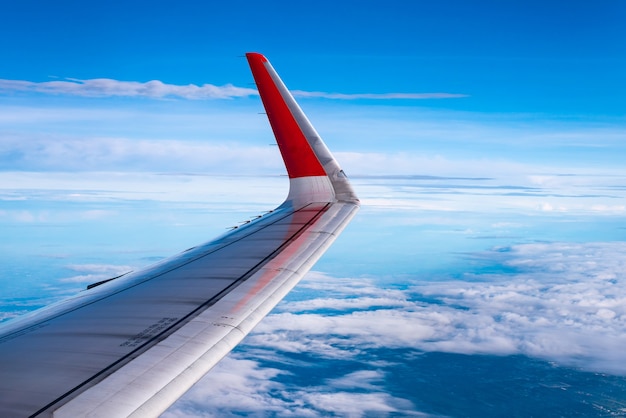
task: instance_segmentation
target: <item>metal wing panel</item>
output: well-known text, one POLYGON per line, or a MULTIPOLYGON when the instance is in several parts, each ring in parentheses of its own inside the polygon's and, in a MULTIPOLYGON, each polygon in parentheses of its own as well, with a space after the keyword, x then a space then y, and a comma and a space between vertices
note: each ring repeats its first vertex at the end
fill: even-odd
POLYGON ((290 178, 290 190, 287 200, 276 210, 215 239, 141 270, 98 285, 68 299, 4 324, 0 329, 0 416, 153 416, 163 411, 236 345, 284 296, 312 266, 354 215, 359 203, 353 193, 349 199, 339 198, 337 184, 321 171, 319 147, 311 147, 308 136, 301 133, 311 131, 301 126, 302 116, 293 114, 292 98, 265 58, 256 53, 248 58, 256 79, 261 71, 265 86, 260 92, 265 106, 281 108, 281 118, 272 117, 272 127, 281 132, 279 144, 285 160, 298 176, 290 178), (298 167, 299 155, 305 150, 304 168, 298 167), (278 83, 272 90, 267 98, 268 83, 278 83))
POLYGON ((62 402, 111 373, 187 322, 274 258, 293 240, 305 233, 307 227, 325 211, 328 205, 310 205, 298 211, 279 210, 257 224, 251 224, 221 239, 220 246, 207 245, 208 251, 202 251, 190 257, 189 252, 145 271, 128 275, 85 292, 93 296, 82 295, 42 311, 25 325, 37 327, 27 332, 22 330, 6 335, 0 345, 0 406, 5 407, 21 404, 19 417, 36 413, 43 407, 62 402))
POLYGON ((292 242, 281 254, 290 253, 287 264, 277 258, 268 263, 247 280, 165 340, 148 350, 140 357, 124 366, 119 372, 112 375, 66 404, 55 413, 55 417, 73 417, 87 415, 96 417, 119 416, 155 416, 161 413, 205 374, 247 334, 293 287, 323 253, 356 212, 357 206, 353 204, 338 204, 321 217, 316 231, 308 231, 292 242), (323 225, 336 225, 332 231, 323 225))

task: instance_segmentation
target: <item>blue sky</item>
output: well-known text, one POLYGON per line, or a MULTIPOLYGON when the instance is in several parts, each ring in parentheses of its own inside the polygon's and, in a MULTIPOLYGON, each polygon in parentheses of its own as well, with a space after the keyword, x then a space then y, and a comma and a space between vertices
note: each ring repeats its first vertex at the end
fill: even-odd
POLYGON ((43 81, 53 77, 88 79, 105 77, 118 80, 147 81, 154 79, 173 84, 233 84, 245 87, 251 80, 248 71, 234 58, 250 50, 262 51, 286 74, 293 89, 319 90, 349 93, 428 92, 439 91, 469 94, 472 98, 438 105, 447 108, 496 112, 539 112, 562 115, 624 115, 617 109, 623 106, 625 54, 623 19, 625 6, 619 1, 604 1, 592 5, 585 1, 553 2, 442 1, 438 2, 319 1, 313 6, 237 1, 229 3, 167 2, 118 2, 94 3, 86 7, 81 2, 63 1, 52 3, 23 1, 4 4, 2 26, 3 78, 43 81))
MULTIPOLYGON (((513 398, 527 415, 540 414, 542 405, 560 405, 560 412, 591 413, 576 397, 564 398, 567 387, 588 393, 598 406, 617 412, 626 398, 624 339, 626 332, 626 281, 622 259, 626 226, 626 41, 625 2, 501 2, 321 1, 314 4, 239 1, 222 4, 187 2, 2 2, 0 94, 0 319, 12 317, 84 288, 86 284, 118 275, 212 238, 226 228, 276 206, 286 195, 287 180, 244 57, 248 50, 266 54, 353 181, 364 207, 312 272, 258 329, 166 416, 288 415, 303 416, 393 414, 488 416, 490 411, 434 402, 446 394, 442 368, 453 363, 469 374, 466 358, 528 371, 530 379, 560 392, 540 391, 541 400, 513 398), (412 373, 433 384, 430 394, 402 389, 400 365, 413 365, 412 373), (593 389, 578 387, 580 381, 592 382, 593 389), (542 381, 550 370, 556 382, 542 381)), ((471 398, 496 406, 499 387, 514 387, 515 377, 500 377, 480 395, 465 387, 471 398)))

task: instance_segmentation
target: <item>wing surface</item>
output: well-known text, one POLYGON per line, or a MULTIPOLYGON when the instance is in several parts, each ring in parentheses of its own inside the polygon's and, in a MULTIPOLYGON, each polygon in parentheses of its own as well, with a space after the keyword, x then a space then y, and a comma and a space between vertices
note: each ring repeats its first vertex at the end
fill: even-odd
POLYGON ((359 202, 343 172, 266 58, 259 53, 247 53, 247 57, 288 172, 290 183, 288 198, 277 209, 224 235, 146 268, 97 285, 73 297, 7 322, 0 327, 0 417, 79 417, 149 417, 158 416, 226 355, 295 285, 325 251, 357 211, 359 202))

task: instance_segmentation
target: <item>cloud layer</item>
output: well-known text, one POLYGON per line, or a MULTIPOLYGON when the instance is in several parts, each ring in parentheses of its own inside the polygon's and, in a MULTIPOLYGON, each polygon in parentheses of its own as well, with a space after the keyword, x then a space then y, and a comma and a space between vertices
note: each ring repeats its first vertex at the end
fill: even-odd
POLYGON ((264 146, 248 146, 238 143, 225 141, 221 143, 177 140, 132 139, 116 137, 93 137, 89 138, 73 137, 62 137, 58 138, 37 136, 31 137, 27 140, 19 136, 7 137, 0 138, 0 160, 3 164, 3 170, 54 171, 116 171, 123 166, 128 171, 182 171, 189 172, 194 171, 220 173, 227 167, 231 172, 244 173, 254 170, 281 174, 284 170, 276 147, 264 146))
POLYGON ((329 357, 346 355, 342 339, 349 342, 349 347, 402 348, 470 354, 523 354, 592 370, 626 375, 626 353, 621 349, 626 343, 626 261, 623 256, 626 251, 626 242, 573 244, 567 243, 524 244, 471 255, 470 263, 478 268, 452 280, 415 282, 405 289, 383 289, 374 281, 354 279, 348 281, 322 277, 304 284, 309 289, 320 290, 327 286, 333 289, 334 296, 286 303, 279 312, 268 317, 251 338, 253 344, 265 344, 281 351, 312 350, 329 357), (338 313, 328 315, 329 309, 338 313), (327 338, 310 338, 317 335, 327 338))

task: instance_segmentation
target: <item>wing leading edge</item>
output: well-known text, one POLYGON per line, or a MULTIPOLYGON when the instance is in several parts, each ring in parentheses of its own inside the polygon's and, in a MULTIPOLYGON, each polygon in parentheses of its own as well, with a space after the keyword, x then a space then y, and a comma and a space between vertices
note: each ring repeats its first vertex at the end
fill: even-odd
POLYGON ((213 240, 141 270, 102 284, 73 297, 3 324, 0 328, 0 416, 108 417, 115 416, 149 417, 159 415, 205 374, 243 338, 293 287, 321 256, 356 213, 359 202, 344 173, 266 58, 259 53, 247 53, 247 57, 290 178, 289 196, 276 210, 213 240))

